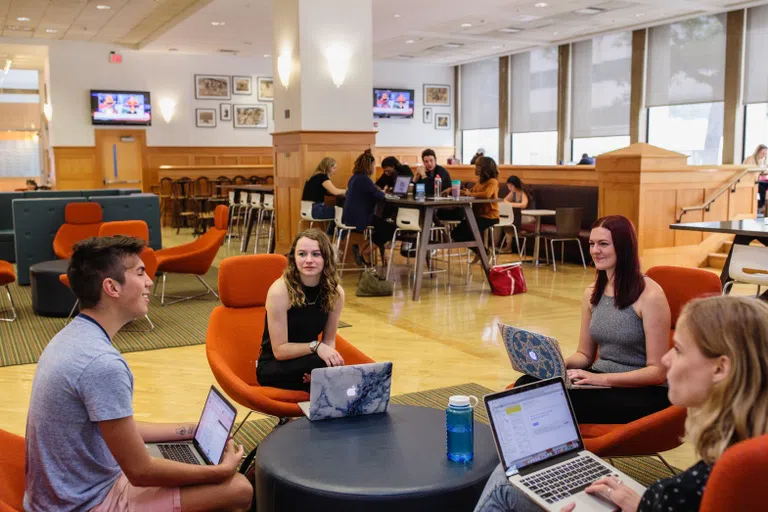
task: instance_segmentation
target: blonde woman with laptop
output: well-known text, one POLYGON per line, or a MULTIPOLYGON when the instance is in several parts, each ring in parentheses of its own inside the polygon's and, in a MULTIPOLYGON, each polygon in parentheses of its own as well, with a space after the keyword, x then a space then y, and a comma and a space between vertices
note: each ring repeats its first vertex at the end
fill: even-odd
MULTIPOLYGON (((641 495, 614 478, 603 478, 588 487, 586 492, 612 502, 624 512, 651 512, 672 510, 676 512, 697 511, 712 467, 728 448, 739 442, 768 433, 768 310, 768 305, 761 301, 742 297, 712 297, 691 301, 681 313, 674 336, 674 347, 663 356, 662 363, 667 371, 669 400, 674 404, 688 409, 685 437, 693 446, 700 461, 677 476, 657 481, 641 495)), ((476 507, 475 512, 507 511, 524 512, 541 510, 521 492, 509 483, 500 465, 490 478, 476 507)), ((580 511, 571 503, 562 512, 580 511)))

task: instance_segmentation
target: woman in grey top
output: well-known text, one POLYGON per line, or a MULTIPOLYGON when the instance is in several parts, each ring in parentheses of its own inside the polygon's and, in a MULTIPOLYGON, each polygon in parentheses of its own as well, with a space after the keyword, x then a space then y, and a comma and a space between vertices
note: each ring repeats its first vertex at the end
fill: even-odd
MULTIPOLYGON (((606 424, 627 423, 669 407, 666 385, 666 371, 660 360, 669 347, 671 316, 666 296, 659 285, 641 273, 636 234, 631 222, 623 216, 608 216, 597 220, 593 225, 589 240, 591 253, 597 270, 597 280, 585 290, 582 300, 581 328, 577 352, 567 358, 568 377, 574 384, 606 386, 610 389, 571 389, 570 396, 579 423, 597 423, 606 424)), ((531 377, 522 377, 517 384, 531 383, 531 377)))

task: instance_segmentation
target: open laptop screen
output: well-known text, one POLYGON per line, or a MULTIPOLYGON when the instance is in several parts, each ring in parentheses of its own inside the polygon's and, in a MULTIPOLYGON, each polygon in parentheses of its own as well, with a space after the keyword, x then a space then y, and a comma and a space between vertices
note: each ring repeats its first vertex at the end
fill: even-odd
POLYGON ((397 176, 393 191, 394 195, 401 195, 403 196, 407 194, 409 185, 413 179, 409 176, 403 176, 397 176))
POLYGON ((568 452, 581 450, 582 445, 575 420, 571 412, 566 393, 561 379, 554 379, 537 384, 526 386, 495 395, 486 398, 486 405, 507 476, 515 475, 522 469, 528 466, 568 452))
POLYGON ((230 431, 234 423, 237 411, 215 388, 211 386, 194 438, 195 445, 199 451, 206 459, 209 464, 219 464, 224 452, 230 431))

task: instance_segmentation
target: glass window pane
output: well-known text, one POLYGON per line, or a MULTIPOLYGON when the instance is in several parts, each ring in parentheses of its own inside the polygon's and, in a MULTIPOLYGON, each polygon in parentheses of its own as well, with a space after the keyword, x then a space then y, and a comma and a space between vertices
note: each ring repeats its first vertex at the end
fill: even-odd
POLYGON ((471 130, 493 128, 499 128, 499 60, 495 58, 487 60, 461 65, 461 129, 471 130))
POLYGON ((512 165, 555 165, 557 162, 557 131, 550 131, 548 132, 539 132, 517 133, 512 133, 512 165))
POLYGON ((746 111, 745 128, 744 158, 753 154, 758 145, 763 144, 768 144, 768 103, 760 103, 756 104, 747 105, 746 111))
POLYGON ((630 136, 613 136, 611 137, 599 137, 581 138, 573 139, 572 152, 572 161, 577 162, 581 159, 584 153, 593 158, 601 154, 623 148, 630 145, 630 136))
POLYGON ((481 148, 485 150, 484 155, 494 159, 498 165, 499 132, 498 128, 488 129, 462 130, 462 163, 469 164, 476 151, 481 148))
POLYGON ((693 165, 713 164, 718 165, 722 162, 723 136, 723 102, 684 105, 649 107, 648 124, 648 142, 656 146, 688 155, 688 164, 693 165))
POLYGON ((515 133, 557 130, 557 95, 558 73, 558 47, 536 48, 529 52, 513 55, 511 61, 511 86, 510 113, 511 131, 515 133))
POLYGON ((7 132, 3 140, 0 140, 0 177, 28 177, 39 178, 41 174, 41 157, 38 134, 29 132, 7 132))

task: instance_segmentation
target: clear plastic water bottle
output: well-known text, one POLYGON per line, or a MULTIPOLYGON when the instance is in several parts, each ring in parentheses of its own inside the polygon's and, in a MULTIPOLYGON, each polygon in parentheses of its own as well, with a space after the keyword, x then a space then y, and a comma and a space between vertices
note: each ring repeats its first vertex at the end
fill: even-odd
POLYGON ((442 186, 442 181, 440 175, 436 173, 434 181, 434 195, 435 197, 439 197, 441 193, 442 189, 441 184, 442 186))
POLYGON ((446 423, 447 457, 450 461, 461 463, 467 463, 473 461, 474 449, 474 411, 473 407, 477 404, 478 400, 475 396, 454 395, 449 398, 449 404, 446 410, 446 423), (471 402, 474 398, 474 404, 471 402))

